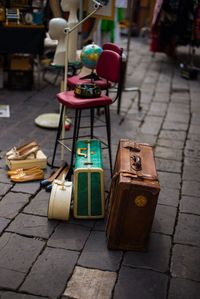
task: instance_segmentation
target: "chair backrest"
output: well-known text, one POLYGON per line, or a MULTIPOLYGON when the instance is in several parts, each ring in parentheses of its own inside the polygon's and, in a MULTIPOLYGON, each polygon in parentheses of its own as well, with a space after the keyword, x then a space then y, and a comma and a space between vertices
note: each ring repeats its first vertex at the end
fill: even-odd
POLYGON ((113 51, 109 50, 103 50, 103 51, 100 56, 97 63, 96 70, 97 75, 102 78, 114 83, 120 83, 121 78, 120 74, 121 76, 120 70, 121 72, 121 56, 117 53, 113 51))
POLYGON ((120 55, 122 55, 123 50, 124 49, 120 47, 116 44, 109 42, 105 43, 104 43, 102 47, 103 50, 110 50, 115 52, 119 54, 120 55))

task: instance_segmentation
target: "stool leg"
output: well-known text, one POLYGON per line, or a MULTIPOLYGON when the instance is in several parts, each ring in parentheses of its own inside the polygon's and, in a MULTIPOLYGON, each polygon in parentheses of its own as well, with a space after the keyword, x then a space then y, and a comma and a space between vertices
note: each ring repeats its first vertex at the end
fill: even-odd
POLYGON ((93 130, 94 126, 93 128, 94 120, 94 110, 92 107, 90 110, 90 124, 91 132, 90 136, 91 134, 91 139, 93 139, 93 130))
POLYGON ((58 142, 59 139, 61 134, 62 126, 62 122, 64 107, 64 105, 62 105, 61 109, 59 122, 57 131, 56 140, 55 142, 53 155, 52 160, 51 167, 53 167, 56 153, 58 142))
POLYGON ((109 157, 110 161, 110 165, 111 177, 112 175, 112 159, 111 144, 111 133, 110 118, 110 113, 109 106, 105 106, 105 113, 106 125, 107 135, 108 145, 109 157))
POLYGON ((70 166, 72 169, 73 165, 73 158, 75 150, 75 145, 77 137, 78 123, 80 121, 79 117, 79 113, 80 113, 79 109, 76 109, 75 114, 74 129, 73 133, 72 148, 71 157, 70 166))
POLYGON ((78 139, 80 126, 81 116, 81 111, 82 113, 81 109, 79 110, 78 111, 78 119, 77 123, 76 136, 76 141, 78 139))

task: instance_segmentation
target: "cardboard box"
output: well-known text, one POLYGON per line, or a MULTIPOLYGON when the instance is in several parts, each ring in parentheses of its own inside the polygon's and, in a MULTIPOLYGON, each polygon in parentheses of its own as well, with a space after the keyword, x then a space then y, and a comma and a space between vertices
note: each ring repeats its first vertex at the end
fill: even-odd
POLYGON ((33 70, 29 71, 23 71, 19 70, 13 71, 14 70, 9 70, 8 73, 8 89, 15 90, 31 90, 33 86, 33 70))
POLYGON ((37 166, 43 169, 45 169, 47 166, 47 158, 45 154, 40 150, 37 153, 36 158, 30 157, 24 160, 12 160, 6 159, 6 163, 10 170, 11 169, 16 169, 20 168, 27 169, 37 166))

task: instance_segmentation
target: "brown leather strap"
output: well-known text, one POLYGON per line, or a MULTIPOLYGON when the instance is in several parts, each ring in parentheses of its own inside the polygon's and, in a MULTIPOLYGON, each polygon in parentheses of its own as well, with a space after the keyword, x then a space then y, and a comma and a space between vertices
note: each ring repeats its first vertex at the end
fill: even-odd
POLYGON ((139 152, 140 152, 141 148, 140 148, 139 144, 136 143, 136 142, 129 140, 128 140, 123 143, 123 147, 129 149, 130 151, 139 152))
POLYGON ((122 170, 118 172, 113 175, 112 179, 115 180, 121 173, 124 177, 128 177, 138 179, 138 178, 141 179, 156 180, 158 179, 156 178, 158 177, 147 174, 145 174, 141 172, 137 171, 133 172, 135 171, 129 171, 131 172, 124 170, 122 170))

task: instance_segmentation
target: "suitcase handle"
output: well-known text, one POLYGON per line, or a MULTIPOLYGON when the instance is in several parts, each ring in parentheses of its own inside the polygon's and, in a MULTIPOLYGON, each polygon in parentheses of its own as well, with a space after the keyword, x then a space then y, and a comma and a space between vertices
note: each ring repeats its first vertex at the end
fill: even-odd
POLYGON ((86 158, 87 158, 87 153, 84 153, 82 152, 87 150, 87 148, 78 148, 77 153, 78 156, 82 156, 86 158))
POLYGON ((138 145, 134 142, 126 142, 124 146, 123 147, 130 150, 131 151, 136 152, 140 152, 141 150, 139 145, 138 145))
POLYGON ((138 171, 142 169, 141 158, 140 156, 136 155, 132 155, 131 158, 133 161, 133 163, 131 163, 131 167, 135 170, 138 171))

